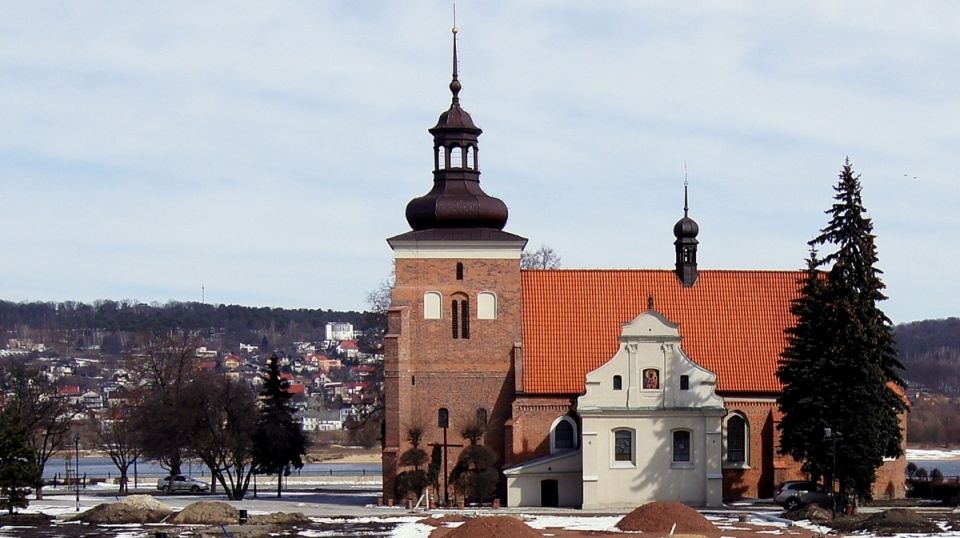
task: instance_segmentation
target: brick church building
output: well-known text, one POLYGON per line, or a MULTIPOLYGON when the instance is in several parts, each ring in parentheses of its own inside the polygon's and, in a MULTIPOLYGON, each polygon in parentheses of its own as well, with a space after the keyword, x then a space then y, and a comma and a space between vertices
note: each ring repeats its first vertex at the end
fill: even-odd
MULTIPOLYGON (((701 270, 697 264, 698 224, 689 217, 685 199, 683 217, 673 226, 674 270, 612 269, 520 269, 520 259, 527 239, 504 230, 509 215, 505 203, 480 189, 479 129, 460 103, 455 41, 451 104, 430 131, 434 141, 433 183, 430 192, 407 203, 406 216, 411 230, 387 239, 395 255, 396 280, 389 309, 385 351, 384 497, 393 499, 399 456, 410 447, 405 434, 414 424, 424 429, 423 444, 446 444, 447 473, 458 459, 463 426, 479 420, 487 426, 482 442, 497 453, 506 478, 500 497, 511 505, 604 507, 633 506, 652 500, 680 500, 695 505, 715 505, 728 498, 771 497, 777 483, 801 477, 798 463, 777 453, 778 395, 781 389, 775 371, 786 342, 784 330, 794 323, 788 307, 798 293, 802 271, 738 270, 701 270)), ((903 497, 905 460, 888 461, 878 472, 876 497, 903 497)), ((658 230, 658 223, 647 223, 646 230, 658 230)))

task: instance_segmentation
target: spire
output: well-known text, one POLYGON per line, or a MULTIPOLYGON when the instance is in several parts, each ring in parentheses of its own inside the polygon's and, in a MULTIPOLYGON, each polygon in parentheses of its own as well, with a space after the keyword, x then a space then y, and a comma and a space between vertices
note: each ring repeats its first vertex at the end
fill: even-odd
POLYGON ((698 279, 697 256, 698 241, 697 236, 699 232, 698 224, 689 217, 688 188, 688 182, 685 177, 684 188, 684 216, 674 226, 676 261, 676 274, 684 287, 692 287, 698 279))
POLYGON ((434 136, 434 183, 430 192, 409 202, 406 211, 407 220, 413 230, 422 230, 444 228, 479 228, 503 230, 508 217, 507 205, 501 200, 488 195, 480 188, 478 149, 478 138, 482 131, 474 123, 470 115, 461 108, 459 96, 462 86, 459 80, 458 69, 457 29, 454 21, 453 34, 453 68, 450 86, 452 101, 449 109, 441 114, 436 125, 428 131, 434 136))
POLYGON ((459 106, 459 93, 462 87, 462 86, 458 78, 458 65, 457 42, 457 36, 458 30, 456 26, 452 27, 453 41, 453 65, 452 80, 449 86, 452 94, 452 104, 459 106))

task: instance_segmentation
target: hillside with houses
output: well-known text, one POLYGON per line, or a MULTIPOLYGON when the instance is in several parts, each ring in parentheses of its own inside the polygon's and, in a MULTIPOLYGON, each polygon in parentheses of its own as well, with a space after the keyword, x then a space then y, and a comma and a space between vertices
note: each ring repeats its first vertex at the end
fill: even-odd
MULTIPOLYGON (((267 359, 275 353, 278 358, 282 377, 303 429, 309 432, 342 430, 375 410, 380 398, 382 330, 378 317, 355 312, 273 309, 181 303, 154 305, 108 301, 87 305, 80 303, 13 303, 0 301, 0 358, 4 363, 26 366, 41 373, 72 412, 77 427, 111 421, 110 410, 127 407, 131 396, 142 382, 135 372, 153 339, 178 332, 190 336, 192 360, 198 370, 242 380, 258 390, 263 383, 267 359)), ((366 435, 358 429, 356 442, 373 445, 377 437, 372 433, 366 435)))

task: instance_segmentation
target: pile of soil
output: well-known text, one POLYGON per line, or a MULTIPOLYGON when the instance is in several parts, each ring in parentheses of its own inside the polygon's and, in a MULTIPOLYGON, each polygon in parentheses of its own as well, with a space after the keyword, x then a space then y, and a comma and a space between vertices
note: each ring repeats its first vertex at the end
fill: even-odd
POLYGON ((939 527, 928 519, 914 511, 907 509, 892 509, 886 511, 875 513, 868 516, 863 515, 850 517, 838 516, 835 520, 824 522, 830 527, 842 532, 848 532, 864 531, 878 535, 889 535, 905 533, 938 533, 943 531, 939 527))
POLYGON ((470 520, 444 535, 445 538, 543 538, 543 534, 530 527, 518 518, 509 516, 482 516, 470 520))
POLYGON ((442 527, 449 523, 461 523, 467 521, 467 518, 459 514, 446 514, 439 517, 431 517, 420 520, 421 523, 435 527, 442 527))
POLYGON ((144 495, 132 495, 118 502, 101 504, 94 507, 73 517, 64 518, 68 521, 78 521, 95 524, 159 523, 172 514, 173 510, 150 496, 144 495))
MULTIPOLYGON (((238 524, 239 520, 239 510, 227 503, 218 501, 199 501, 188 505, 175 515, 167 520, 166 523, 178 525, 189 524, 207 525, 238 524)), ((248 516, 248 525, 287 525, 308 524, 312 521, 301 512, 288 513, 279 512, 270 514, 248 516)))
POLYGON ((654 533, 670 533, 672 529, 675 534, 691 534, 716 535, 720 532, 715 526, 696 510, 678 502, 652 502, 641 506, 626 515, 617 523, 616 527, 625 531, 636 531, 654 533))
POLYGON ((174 516, 167 521, 167 523, 180 525, 181 524, 198 524, 207 525, 236 524, 239 520, 239 511, 234 507, 224 502, 216 501, 202 501, 189 504, 174 516))
POLYGON ((0 526, 44 526, 51 523, 52 517, 42 513, 16 513, 10 514, 6 512, 0 514, 0 526))
POLYGON ((301 512, 286 513, 282 512, 275 512, 275 513, 259 515, 250 515, 248 519, 248 524, 255 525, 265 525, 269 526, 278 525, 294 525, 309 524, 313 521, 301 512))
POLYGON ((817 523, 824 522, 833 518, 832 512, 815 504, 810 504, 796 509, 784 512, 781 517, 795 521, 808 520, 817 523))

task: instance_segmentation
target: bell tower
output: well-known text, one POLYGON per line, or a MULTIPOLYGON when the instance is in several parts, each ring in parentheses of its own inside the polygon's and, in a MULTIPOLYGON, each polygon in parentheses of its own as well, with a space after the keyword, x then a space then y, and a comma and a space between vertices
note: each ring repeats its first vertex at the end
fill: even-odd
POLYGON ((444 444, 446 473, 453 469, 461 449, 452 445, 467 443, 459 434, 467 425, 482 424, 486 430, 481 442, 504 458, 504 426, 509 419, 514 390, 513 373, 514 348, 521 340, 520 256, 527 239, 504 231, 508 216, 506 203, 485 193, 480 186, 478 137, 483 132, 461 106, 457 56, 457 29, 453 28, 452 102, 429 131, 433 138, 433 184, 429 192, 408 202, 405 215, 411 230, 386 240, 394 252, 396 272, 385 342, 385 420, 383 446, 384 498, 395 498, 395 477, 400 473, 414 468, 399 465, 400 456, 411 447, 406 434, 414 428, 422 429, 421 449, 430 453, 429 444, 444 444))

